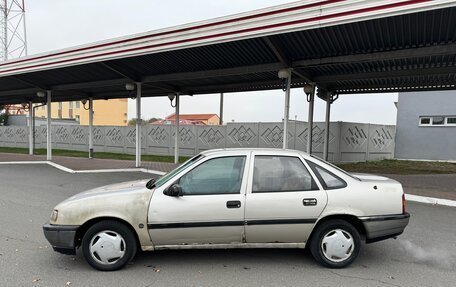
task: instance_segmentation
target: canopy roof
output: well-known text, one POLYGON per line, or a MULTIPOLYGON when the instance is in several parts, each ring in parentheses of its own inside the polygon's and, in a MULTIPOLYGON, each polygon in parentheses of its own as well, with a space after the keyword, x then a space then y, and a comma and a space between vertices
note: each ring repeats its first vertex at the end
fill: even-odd
POLYGON ((143 97, 164 96, 171 92, 178 92, 182 94, 204 94, 277 89, 282 86, 276 72, 282 68, 293 68, 292 87, 301 87, 307 82, 313 82, 324 89, 338 93, 355 93, 455 89, 456 81, 456 0, 373 1, 369 0, 332 0, 328 1, 300 1, 246 13, 96 43, 0 63, 0 103, 14 104, 29 101, 39 102, 36 92, 42 90, 52 90, 53 101, 66 101, 92 97, 96 99, 125 98, 132 96, 125 89, 125 83, 143 82, 143 97))

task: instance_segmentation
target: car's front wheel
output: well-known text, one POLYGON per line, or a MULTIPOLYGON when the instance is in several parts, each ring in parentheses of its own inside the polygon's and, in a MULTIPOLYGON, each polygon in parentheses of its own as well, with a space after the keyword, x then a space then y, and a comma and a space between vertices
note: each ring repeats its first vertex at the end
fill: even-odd
POLYGON ((310 244, 310 250, 313 256, 318 262, 324 266, 332 268, 342 268, 347 266, 353 262, 359 254, 361 243, 361 241, 359 233, 355 227, 346 221, 342 220, 330 220, 319 225, 312 236, 310 244))
POLYGON ((128 227, 119 222, 113 221, 102 221, 95 224, 89 228, 83 237, 82 242, 82 249, 84 257, 89 264, 96 269, 104 271, 114 271, 122 268, 133 258, 136 253, 137 245, 135 237, 128 227))

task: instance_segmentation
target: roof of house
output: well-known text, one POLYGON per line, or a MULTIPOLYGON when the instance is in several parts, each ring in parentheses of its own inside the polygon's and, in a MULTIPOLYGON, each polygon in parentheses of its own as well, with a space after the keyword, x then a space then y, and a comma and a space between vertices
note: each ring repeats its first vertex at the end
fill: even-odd
MULTIPOLYGON (((218 115, 216 114, 180 114, 179 117, 180 120, 201 121, 208 120, 214 117, 217 117, 218 119, 218 115)), ((169 120, 174 120, 175 118, 175 114, 171 114, 164 119, 169 120)))

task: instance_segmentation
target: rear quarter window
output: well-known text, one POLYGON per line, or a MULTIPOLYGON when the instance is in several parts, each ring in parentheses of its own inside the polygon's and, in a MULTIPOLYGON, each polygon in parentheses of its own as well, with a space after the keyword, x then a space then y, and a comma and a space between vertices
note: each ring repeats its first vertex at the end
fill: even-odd
POLYGON ((323 186, 325 190, 332 189, 339 189, 344 188, 348 185, 347 184, 344 180, 339 177, 326 169, 310 161, 306 161, 313 171, 323 186))

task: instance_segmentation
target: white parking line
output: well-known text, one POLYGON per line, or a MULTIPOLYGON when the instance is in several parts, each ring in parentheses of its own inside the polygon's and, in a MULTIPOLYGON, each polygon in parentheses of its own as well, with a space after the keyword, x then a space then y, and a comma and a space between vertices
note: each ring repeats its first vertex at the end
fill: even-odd
POLYGON ((0 162, 0 165, 9 165, 32 164, 47 164, 62 171, 69 173, 74 173, 72 174, 79 173, 85 174, 90 173, 103 173, 126 172, 140 172, 154 174, 159 175, 163 175, 167 173, 165 172, 160 171, 145 169, 147 168, 138 168, 116 169, 112 169, 90 170, 73 170, 64 166, 58 164, 53 162, 47 161, 19 161, 17 162, 0 162))
POLYGON ((452 207, 456 207, 456 201, 453 200, 443 199, 431 197, 420 196, 416 195, 406 194, 406 200, 409 201, 422 203, 436 205, 448 206, 452 207))

